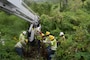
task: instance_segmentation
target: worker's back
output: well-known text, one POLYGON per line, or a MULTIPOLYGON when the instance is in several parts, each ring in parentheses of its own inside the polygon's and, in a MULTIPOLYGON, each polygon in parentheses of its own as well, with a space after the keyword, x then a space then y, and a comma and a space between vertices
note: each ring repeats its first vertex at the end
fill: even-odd
POLYGON ((21 33, 19 37, 19 41, 26 39, 25 38, 23 34, 21 33))
POLYGON ((57 46, 57 42, 55 38, 52 42, 51 40, 51 48, 52 50, 56 50, 57 46))

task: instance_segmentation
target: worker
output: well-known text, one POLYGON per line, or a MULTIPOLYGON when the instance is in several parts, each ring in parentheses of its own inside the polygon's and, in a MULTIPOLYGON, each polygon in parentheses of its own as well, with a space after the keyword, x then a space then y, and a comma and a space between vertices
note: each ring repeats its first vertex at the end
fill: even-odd
POLYGON ((55 52, 57 48, 57 42, 54 36, 53 35, 49 35, 50 43, 49 41, 51 49, 48 51, 48 55, 47 60, 51 60, 52 57, 51 57, 55 52))
POLYGON ((28 42, 28 40, 26 38, 25 40, 21 40, 15 45, 15 49, 19 56, 20 55, 22 58, 24 56, 23 51, 26 46, 26 45, 28 42))
POLYGON ((59 36, 60 36, 58 41, 57 42, 58 47, 61 43, 62 44, 66 39, 65 36, 63 32, 60 32, 59 36))
POLYGON ((51 32, 47 31, 46 32, 45 40, 43 41, 44 43, 48 41, 49 42, 50 41, 49 38, 50 33, 51 32))
POLYGON ((51 32, 47 31, 46 32, 45 40, 43 40, 43 43, 45 43, 46 50, 49 51, 50 51, 51 47, 50 46, 50 41, 49 37, 50 33, 51 32))
POLYGON ((49 36, 50 34, 50 32, 48 31, 46 31, 46 36, 49 36))
POLYGON ((65 40, 65 36, 63 32, 60 32, 60 37, 63 39, 61 40, 65 40))
POLYGON ((38 50, 37 48, 39 55, 40 53, 41 42, 43 41, 43 39, 44 34, 43 33, 39 33, 39 34, 35 36, 37 40, 38 44, 38 50))
POLYGON ((26 32, 27 31, 23 31, 20 35, 19 37, 19 41, 24 40, 25 40, 26 32))
POLYGON ((42 33, 41 30, 41 24, 38 26, 40 27, 34 28, 35 35, 38 35, 42 33))
POLYGON ((40 36, 41 32, 42 34, 41 29, 41 24, 39 27, 33 28, 32 29, 30 33, 29 31, 30 35, 27 36, 30 38, 28 38, 30 42, 31 47, 32 46, 36 46, 37 42, 36 43, 37 39, 37 36, 40 36))

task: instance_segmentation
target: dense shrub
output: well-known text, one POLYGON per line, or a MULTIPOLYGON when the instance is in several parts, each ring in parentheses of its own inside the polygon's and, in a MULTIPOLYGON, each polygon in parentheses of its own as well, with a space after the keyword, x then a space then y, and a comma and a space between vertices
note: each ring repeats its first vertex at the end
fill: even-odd
MULTIPOLYGON (((30 4, 30 7, 40 16, 40 20, 42 27, 42 32, 50 31, 56 38, 58 40, 60 39, 59 32, 63 31, 65 33, 66 39, 66 40, 61 43, 58 47, 53 58, 55 60, 90 60, 90 33, 89 35, 90 31, 90 15, 89 0, 84 1, 83 4, 84 2, 84 6, 82 9, 82 1, 80 0, 70 0, 68 3, 67 9, 65 11, 61 12, 60 11, 60 6, 57 2, 57 4, 47 3, 49 2, 39 4, 35 3, 30 4), (80 5, 79 3, 80 1, 80 5)), ((13 15, 9 15, 1 11, 0 12, 0 31, 2 34, 1 38, 5 40, 5 44, 3 47, 1 43, 0 44, 0 59, 3 60, 15 60, 17 57, 17 60, 22 60, 16 53, 14 50, 14 46, 17 42, 18 41, 18 37, 21 31, 23 30, 27 30, 28 26, 28 22, 25 21, 13 15)))

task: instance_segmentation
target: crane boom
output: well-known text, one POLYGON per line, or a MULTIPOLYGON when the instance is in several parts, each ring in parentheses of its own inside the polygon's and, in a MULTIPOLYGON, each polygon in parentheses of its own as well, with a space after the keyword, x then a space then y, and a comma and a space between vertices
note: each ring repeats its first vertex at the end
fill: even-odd
POLYGON ((29 22, 30 22, 31 25, 30 26, 28 32, 31 33, 29 37, 30 38, 29 41, 33 41, 34 40, 34 36, 35 32, 34 33, 35 29, 40 30, 41 29, 41 25, 39 23, 38 15, 35 14, 23 1, 24 0, 0 0, 0 9, 1 9, 11 14, 13 14, 19 17, 20 17, 25 20, 29 22), (36 28, 34 29, 32 31, 32 28, 36 28))
POLYGON ((31 23, 37 25, 39 20, 38 21, 38 16, 31 10, 29 8, 23 1, 24 0, 0 0, 0 9, 2 9, 7 12, 15 15, 18 16, 31 23))

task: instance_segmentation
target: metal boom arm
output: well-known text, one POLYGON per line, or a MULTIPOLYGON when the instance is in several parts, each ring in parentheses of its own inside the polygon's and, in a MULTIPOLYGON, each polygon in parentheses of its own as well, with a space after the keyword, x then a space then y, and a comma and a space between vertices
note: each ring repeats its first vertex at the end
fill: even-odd
POLYGON ((28 32, 31 33, 29 37, 29 41, 31 41, 31 43, 34 39, 34 35, 35 33, 34 32, 36 28, 37 29, 38 31, 38 27, 40 31, 41 25, 39 23, 38 15, 35 14, 23 1, 24 0, 0 0, 0 9, 1 9, 7 12, 15 15, 22 18, 23 19, 31 23, 30 27, 29 28, 28 32), (35 29, 31 30, 33 29, 31 28, 35 28, 35 29))
POLYGON ((29 8, 22 0, 0 0, 0 9, 2 9, 7 12, 15 15, 20 17, 29 22, 35 25, 37 25, 39 21, 38 18, 38 16, 31 10, 29 8))

